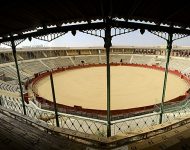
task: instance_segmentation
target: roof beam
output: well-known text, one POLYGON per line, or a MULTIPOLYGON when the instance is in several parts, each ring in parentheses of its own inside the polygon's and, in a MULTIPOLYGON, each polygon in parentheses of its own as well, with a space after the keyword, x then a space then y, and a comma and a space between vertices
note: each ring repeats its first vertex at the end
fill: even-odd
MULTIPOLYGON (((107 23, 105 22, 100 22, 96 23, 84 24, 79 24, 75 25, 65 26, 50 28, 42 29, 38 30, 35 32, 28 33, 14 36, 11 38, 12 37, 5 37, 1 39, 0 38, 0 43, 10 41, 12 40, 10 39, 14 38, 14 40, 24 39, 30 37, 34 37, 46 35, 53 33, 57 33, 64 32, 66 33, 70 31, 77 30, 81 31, 86 30, 104 29, 106 27, 107 23)), ((125 28, 136 29, 143 29, 151 31, 157 31, 170 33, 183 34, 190 35, 190 30, 186 29, 178 28, 173 27, 173 28, 166 26, 162 26, 156 25, 146 24, 131 22, 120 21, 110 20, 112 21, 108 22, 111 27, 125 28)))

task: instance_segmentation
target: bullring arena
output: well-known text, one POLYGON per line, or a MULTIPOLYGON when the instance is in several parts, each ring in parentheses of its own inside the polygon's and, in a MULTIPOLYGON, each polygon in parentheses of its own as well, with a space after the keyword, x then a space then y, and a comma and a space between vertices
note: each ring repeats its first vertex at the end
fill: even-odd
MULTIPOLYGON (((111 73, 111 108, 112 110, 133 108, 146 106, 153 105, 160 103, 161 99, 162 90, 164 75, 164 71, 148 68, 129 66, 120 66, 111 66, 111 73)), ((54 74, 54 87, 55 85, 57 103, 66 105, 71 106, 80 106, 84 108, 97 109, 106 110, 106 69, 105 66, 93 67, 70 70, 54 74)), ((180 77, 170 73, 168 79, 166 101, 173 99, 181 95, 185 94, 189 87, 188 83, 180 77)), ((38 82, 36 86, 39 96, 52 101, 52 97, 50 81, 49 77, 45 77, 38 82)))

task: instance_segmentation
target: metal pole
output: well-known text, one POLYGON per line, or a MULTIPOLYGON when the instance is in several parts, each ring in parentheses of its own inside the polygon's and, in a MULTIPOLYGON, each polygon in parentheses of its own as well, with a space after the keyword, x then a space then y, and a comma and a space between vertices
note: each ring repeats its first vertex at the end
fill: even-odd
POLYGON ((0 96, 0 106, 2 106, 2 96, 0 96))
POLYGON ((58 128, 59 126, 58 113, 56 104, 56 100, 54 87, 54 83, 53 79, 52 72, 50 72, 50 76, 51 86, 53 99, 54 105, 55 114, 56 120, 56 124, 58 128))
POLYGON ((159 122, 161 125, 163 116, 164 108, 164 102, 165 98, 166 86, 167 82, 168 70, 169 63, 171 50, 172 48, 172 42, 173 42, 172 40, 173 34, 171 33, 168 34, 167 47, 166 51, 167 55, 167 59, 165 69, 164 81, 163 86, 162 96, 161 109, 159 122))
POLYGON ((26 115, 26 111, 24 99, 22 85, 20 77, 20 75, 17 59, 16 52, 16 48, 14 40, 11 40, 12 47, 12 51, 15 63, 17 74, 18 79, 19 83, 19 85, 21 97, 23 107, 24 115, 26 115))
POLYGON ((111 39, 111 30, 110 26, 107 25, 106 27, 105 34, 105 40, 104 38, 105 43, 104 47, 106 48, 106 57, 107 67, 106 65, 107 69, 107 137, 110 137, 111 135, 111 121, 110 106, 110 64, 109 59, 110 55, 111 39))

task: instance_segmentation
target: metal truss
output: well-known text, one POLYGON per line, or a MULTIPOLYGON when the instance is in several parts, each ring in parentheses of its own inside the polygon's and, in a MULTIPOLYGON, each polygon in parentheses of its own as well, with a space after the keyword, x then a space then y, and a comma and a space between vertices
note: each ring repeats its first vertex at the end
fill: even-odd
POLYGON ((51 42, 51 41, 60 37, 64 35, 65 34, 67 34, 65 32, 62 32, 58 33, 51 33, 46 35, 38 36, 34 37, 34 38, 45 41, 51 42))
POLYGON ((92 35, 102 38, 106 37, 105 36, 105 29, 97 29, 93 30, 81 30, 79 31, 87 34, 92 35))
POLYGON ((138 29, 123 28, 114 27, 113 29, 112 27, 112 36, 111 34, 112 37, 116 36, 121 35, 132 32, 138 29))
MULTIPOLYGON (((20 39, 13 41, 15 42, 15 46, 17 46, 26 40, 26 38, 24 39, 20 39)), ((2 42, 2 44, 12 47, 11 41, 6 41, 8 42, 2 42)))
MULTIPOLYGON (((51 33, 46 35, 38 36, 34 36, 34 38, 45 41, 51 42, 51 41, 60 37, 65 34, 67 33, 65 32, 61 32, 59 33, 51 33)), ((26 40, 26 38, 22 39, 20 39, 14 40, 15 44, 15 46, 17 46, 26 40)), ((2 44, 12 47, 11 41, 5 41, 7 42, 2 42, 2 44)), ((31 37, 28 38, 31 40, 31 37)))
POLYGON ((148 31, 151 33, 167 41, 168 39, 168 33, 167 32, 153 31, 148 31))
MULTIPOLYGON (((148 31, 151 33, 167 41, 168 39, 168 33, 167 32, 153 31, 148 31)), ((173 34, 172 42, 173 41, 184 38, 189 36, 189 34, 178 34, 177 33, 173 34)))
MULTIPOLYGON (((114 27, 112 28, 111 29, 111 37, 116 37, 114 36, 122 35, 127 33, 132 32, 138 29, 123 28, 118 27, 114 27)), ((96 36, 101 38, 105 38, 105 29, 96 29, 94 30, 83 30, 79 31, 90 35, 96 36)))
MULTIPOLYGON (((132 22, 121 21, 115 20, 111 20, 108 22, 98 22, 85 24, 81 24, 65 26, 59 26, 50 28, 46 28, 32 32, 27 33, 14 36, 14 40, 17 40, 29 38, 33 37, 41 40, 50 41, 57 38, 62 35, 70 31, 80 31, 89 34, 97 36, 103 38, 105 33, 101 32, 108 26, 113 29, 112 30, 113 36, 115 36, 131 32, 138 29, 147 30, 152 33, 164 39, 166 39, 165 33, 181 34, 176 39, 175 37, 176 40, 187 36, 190 35, 190 30, 188 29, 171 27, 158 25, 147 24, 132 22), (114 29, 118 29, 115 31, 118 33, 115 33, 114 29), (51 35, 48 37, 49 33, 51 35)), ((4 37, 0 38, 0 43, 7 42, 12 40, 12 37, 4 37)))
POLYGON ((173 34, 173 41, 184 38, 190 36, 187 34, 173 34))

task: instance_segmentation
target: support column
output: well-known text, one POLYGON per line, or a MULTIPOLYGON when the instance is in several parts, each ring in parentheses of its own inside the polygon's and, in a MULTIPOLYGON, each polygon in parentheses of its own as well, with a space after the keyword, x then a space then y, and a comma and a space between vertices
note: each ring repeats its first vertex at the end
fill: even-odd
POLYGON ((2 106, 2 96, 0 96, 0 106, 2 106))
POLYGON ((56 103, 55 92, 54 87, 54 83, 53 79, 52 72, 50 72, 50 76, 51 86, 53 99, 54 107, 55 112, 56 122, 57 127, 59 127, 58 113, 56 103))
POLYGON ((166 53, 167 54, 166 58, 167 56, 166 60, 167 58, 165 69, 164 81, 163 86, 162 96, 161 109, 159 122, 161 125, 163 116, 164 108, 165 95, 166 89, 167 79, 168 73, 168 69, 170 57, 172 46, 173 39, 172 41, 173 34, 171 33, 168 34, 167 46, 166 53))
POLYGON ((110 106, 110 61, 109 63, 110 55, 111 39, 111 27, 108 25, 107 24, 105 32, 105 36, 104 40, 105 44, 104 46, 106 49, 106 58, 107 66, 106 64, 107 72, 107 137, 110 137, 111 135, 111 121, 110 106))
POLYGON ((17 59, 16 52, 16 48, 14 40, 11 40, 12 47, 12 51, 15 63, 17 74, 18 79, 19 83, 19 85, 21 97, 23 108, 24 115, 26 115, 26 111, 24 99, 22 85, 20 77, 20 72, 19 71, 17 59))

